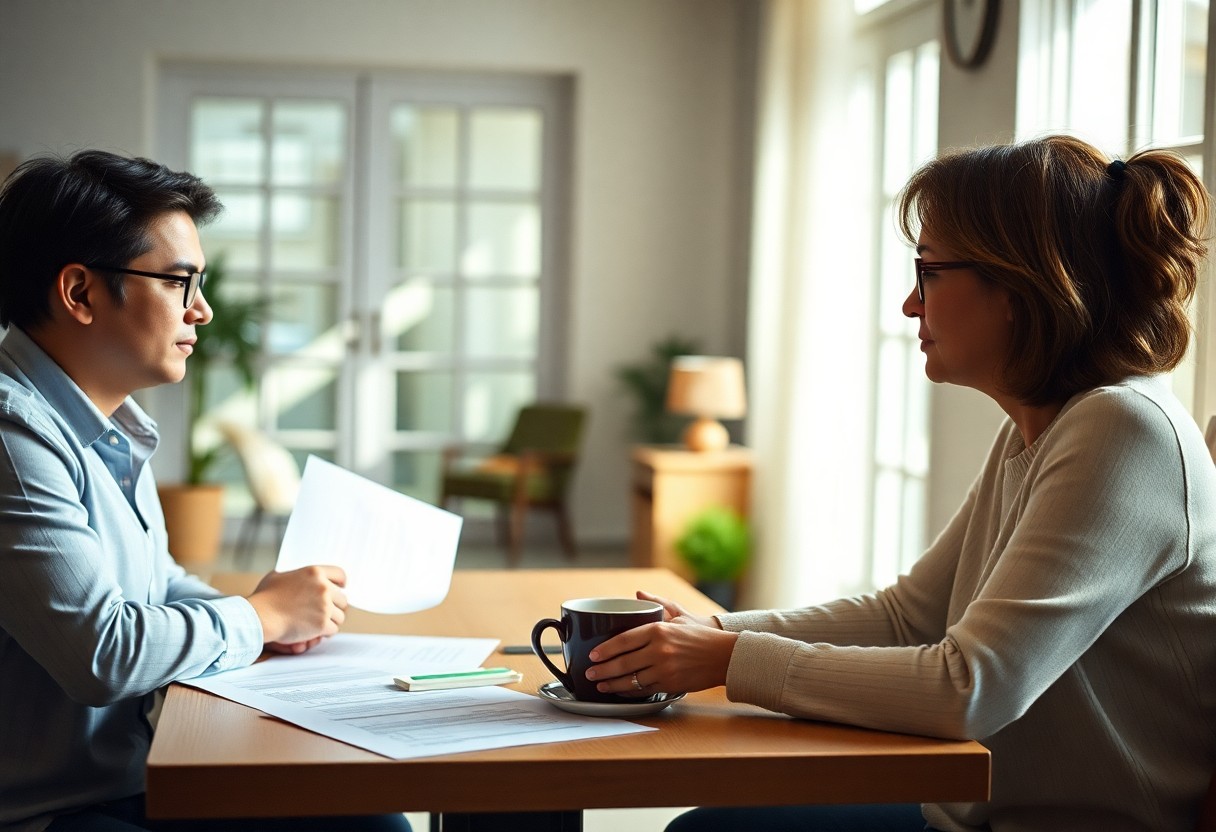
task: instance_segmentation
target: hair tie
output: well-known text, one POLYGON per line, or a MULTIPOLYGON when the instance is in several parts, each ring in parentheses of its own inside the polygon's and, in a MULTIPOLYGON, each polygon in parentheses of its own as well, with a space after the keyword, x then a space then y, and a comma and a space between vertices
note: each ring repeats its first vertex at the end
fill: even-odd
POLYGON ((1124 161, 1116 159, 1109 164, 1106 170, 1108 175, 1113 179, 1120 182, 1124 177, 1125 171, 1127 166, 1124 161))

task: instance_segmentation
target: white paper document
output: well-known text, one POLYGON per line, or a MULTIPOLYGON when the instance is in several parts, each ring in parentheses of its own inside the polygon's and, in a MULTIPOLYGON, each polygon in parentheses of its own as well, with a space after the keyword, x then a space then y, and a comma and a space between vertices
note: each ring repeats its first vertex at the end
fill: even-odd
POLYGON ((463 518, 373 482, 312 455, 306 462, 298 497, 290 517, 275 568, 279 572, 311 565, 331 564, 343 567, 347 575, 346 594, 350 605, 377 613, 408 613, 434 607, 447 597, 463 518))
POLYGON ((614 736, 657 730, 620 720, 585 717, 559 711, 536 697, 498 686, 408 693, 394 686, 391 673, 356 663, 299 662, 300 657, 276 657, 249 667, 183 682, 241 703, 320 734, 392 758, 401 759, 505 747, 614 736))
POLYGON ((314 664, 327 665, 337 663, 366 665, 381 670, 389 667, 397 674, 416 674, 466 670, 481 665, 498 645, 498 639, 392 635, 378 634, 340 633, 326 639, 306 653, 291 657, 295 668, 305 669, 314 664))

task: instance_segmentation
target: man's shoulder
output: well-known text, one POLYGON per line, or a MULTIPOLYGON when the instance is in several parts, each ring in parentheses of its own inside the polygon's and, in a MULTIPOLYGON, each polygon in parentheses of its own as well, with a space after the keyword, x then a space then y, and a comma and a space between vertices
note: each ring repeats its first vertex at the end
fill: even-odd
POLYGON ((0 431, 7 425, 18 425, 44 436, 63 434, 63 427, 59 422, 54 409, 43 395, 35 389, 22 383, 16 378, 0 373, 0 431))

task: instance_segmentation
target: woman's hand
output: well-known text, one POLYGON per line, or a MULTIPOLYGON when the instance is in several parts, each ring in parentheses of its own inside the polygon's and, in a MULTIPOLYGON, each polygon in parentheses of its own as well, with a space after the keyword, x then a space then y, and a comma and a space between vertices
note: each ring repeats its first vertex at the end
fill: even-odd
POLYGON ((664 607, 664 621, 674 621, 678 619, 680 623, 693 623, 721 630, 720 624, 714 616, 696 616, 688 612, 674 601, 642 591, 638 591, 635 596, 641 600, 653 601, 664 607))
POLYGON ((597 690, 604 693, 649 696, 659 692, 674 693, 702 690, 725 684, 727 669, 738 634, 721 630, 713 617, 692 616, 675 602, 639 591, 638 598, 657 602, 665 608, 665 621, 633 628, 597 646, 588 656, 596 664, 587 671, 587 678, 597 681, 597 690))

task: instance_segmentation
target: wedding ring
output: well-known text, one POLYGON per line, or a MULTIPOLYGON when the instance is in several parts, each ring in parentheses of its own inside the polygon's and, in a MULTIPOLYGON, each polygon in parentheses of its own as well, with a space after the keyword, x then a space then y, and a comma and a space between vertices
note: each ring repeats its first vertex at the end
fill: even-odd
POLYGON ((632 682, 635 689, 639 691, 643 690, 643 685, 639 681, 636 672, 632 674, 632 682))

